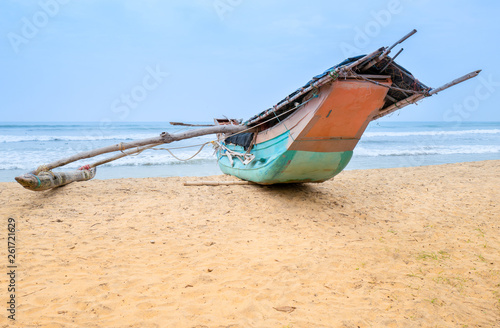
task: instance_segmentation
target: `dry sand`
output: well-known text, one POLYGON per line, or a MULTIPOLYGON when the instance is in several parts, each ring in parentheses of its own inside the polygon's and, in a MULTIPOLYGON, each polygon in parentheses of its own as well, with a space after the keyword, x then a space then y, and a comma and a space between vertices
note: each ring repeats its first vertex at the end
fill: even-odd
MULTIPOLYGON (((98 180, 73 184, 53 191, 34 193, 14 183, 0 183, 2 230, 0 237, 2 265, 5 271, 7 260, 7 218, 15 218, 17 226, 16 323, 21 327, 500 327, 500 160, 435 166, 342 172, 335 180, 320 184, 273 186, 219 186, 184 187, 182 182, 197 180, 233 180, 233 177, 98 180)), ((8 277, 2 273, 0 280, 2 309, 6 308, 8 277)), ((11 324, 6 310, 1 310, 0 327, 11 324)))

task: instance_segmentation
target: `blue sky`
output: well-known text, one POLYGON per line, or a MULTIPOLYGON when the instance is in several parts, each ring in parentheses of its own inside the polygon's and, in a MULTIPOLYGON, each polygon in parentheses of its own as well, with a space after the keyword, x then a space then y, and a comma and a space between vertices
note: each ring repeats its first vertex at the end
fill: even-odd
POLYGON ((383 119, 390 121, 500 121, 500 67, 498 58, 500 27, 498 20, 500 2, 491 0, 477 1, 453 0, 443 1, 391 0, 387 1, 205 0, 164 1, 156 0, 55 0, 23 1, 1 0, 0 5, 0 23, 1 121, 211 121, 213 117, 223 116, 246 119, 273 105, 314 76, 351 55, 368 53, 381 46, 388 46, 415 27, 419 32, 394 50, 405 48, 397 61, 428 86, 437 87, 473 70, 482 69, 480 76, 383 119))

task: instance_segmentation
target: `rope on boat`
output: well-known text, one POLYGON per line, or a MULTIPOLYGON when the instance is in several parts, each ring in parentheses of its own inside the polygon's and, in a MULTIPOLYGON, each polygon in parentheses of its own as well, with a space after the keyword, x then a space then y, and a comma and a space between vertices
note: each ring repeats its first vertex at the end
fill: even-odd
POLYGON ((284 122, 281 122, 281 121, 277 115, 276 116, 276 112, 273 112, 275 116, 275 117, 278 121, 279 123, 283 124, 283 125, 291 138, 292 138, 293 141, 295 141, 295 140, 292 135, 290 131, 284 122))
POLYGON ((363 76, 355 73, 356 72, 351 71, 351 74, 355 77, 377 85, 383 87, 405 93, 409 93, 427 95, 429 94, 429 90, 421 91, 412 90, 399 88, 400 87, 389 86, 370 79, 363 76))
MULTIPOLYGON (((248 165, 250 163, 255 159, 255 155, 248 152, 242 153, 236 152, 228 148, 222 143, 218 141, 212 141, 216 150, 222 149, 221 156, 227 156, 232 167, 234 164, 233 157, 239 158, 244 165, 248 165)), ((318 97, 318 93, 313 93, 313 96, 309 99, 280 114, 276 114, 274 111, 274 117, 273 117, 256 125, 230 135, 225 137, 226 138, 230 137, 253 130, 257 127, 273 120, 276 119, 281 123, 279 117, 287 114, 305 105, 313 99, 318 97)), ((285 127, 289 133, 293 140, 293 137, 285 124, 285 127)))
MULTIPOLYGON (((199 154, 204 147, 211 142, 216 148, 221 148, 229 154, 228 158, 232 166, 233 164, 232 156, 242 159, 241 160, 244 165, 248 164, 256 157, 252 154, 235 152, 224 146, 216 140, 214 140, 201 144, 180 147, 158 148, 148 148, 154 150, 167 150, 172 156, 178 160, 183 161, 188 161, 192 159, 199 154), (195 147, 200 146, 202 147, 192 156, 187 159, 181 159, 174 155, 170 150, 177 149, 181 149, 195 147)), ((271 118, 256 125, 235 133, 229 135, 226 138, 250 131, 257 127, 275 119, 279 119, 280 116, 287 114, 305 105, 313 99, 318 97, 318 95, 314 93, 313 97, 305 101, 282 113, 271 118)), ((147 149, 143 149, 135 153, 137 154, 147 149)), ((132 156, 127 154, 126 154, 126 156, 132 156)))
MULTIPOLYGON (((221 153, 221 157, 226 156, 227 156, 229 161, 231 165, 232 168, 234 163, 233 157, 235 157, 239 159, 244 165, 248 165, 250 163, 255 159, 255 155, 247 152, 248 153, 240 153, 232 150, 228 148, 223 144, 217 141, 213 143, 215 144, 216 149, 222 149, 221 153)), ((220 159, 219 157, 218 160, 220 159)))
POLYGON ((34 175, 37 175, 42 172, 48 172, 49 170, 48 166, 44 164, 42 165, 41 165, 35 170, 34 175))
POLYGON ((186 159, 182 159, 178 157, 172 153, 171 149, 176 149, 189 148, 198 146, 199 145, 186 146, 182 147, 168 148, 150 148, 153 150, 165 150, 169 152, 171 156, 180 161, 188 161, 192 159, 198 155, 207 144, 215 143, 213 142, 215 141, 209 141, 211 142, 202 143, 200 148, 195 154, 190 157, 186 159))
POLYGON ((134 152, 128 154, 124 152, 123 144, 125 143, 121 142, 117 145, 119 145, 119 151, 126 155, 127 156, 137 156, 143 152, 145 150, 149 148, 145 148, 141 149, 140 147, 137 147, 137 150, 134 152))

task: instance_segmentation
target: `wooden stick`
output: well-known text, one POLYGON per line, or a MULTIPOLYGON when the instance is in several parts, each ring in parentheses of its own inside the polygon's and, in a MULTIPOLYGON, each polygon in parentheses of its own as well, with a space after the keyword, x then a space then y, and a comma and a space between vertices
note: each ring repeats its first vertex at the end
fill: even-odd
POLYGON ((414 103, 426 97, 425 95, 419 94, 415 94, 398 102, 380 110, 379 110, 378 114, 373 117, 372 120, 375 120, 387 115, 395 111, 414 103))
POLYGON ((397 110, 407 106, 415 103, 426 97, 431 96, 437 93, 469 79, 476 77, 482 70, 478 70, 473 72, 472 72, 454 80, 438 88, 431 90, 428 95, 416 94, 402 100, 379 111, 380 112, 371 119, 375 120, 391 113, 397 110))
POLYGON ((254 184, 254 183, 247 181, 187 181, 189 182, 184 182, 184 186, 213 186, 232 185, 247 185, 254 184))
MULTIPOLYGON (((388 55, 395 46, 403 42, 417 32, 417 31, 418 30, 414 29, 391 46, 386 49, 379 57, 372 60, 366 65, 362 68, 362 70, 366 70, 382 60, 383 59, 388 56, 388 55)), ((393 58, 397 57, 401 51, 400 52, 393 58)))
POLYGON ((154 147, 159 145, 161 144, 152 144, 154 145, 149 145, 126 151, 122 152, 118 154, 102 160, 93 163, 88 166, 90 167, 96 167, 124 157, 127 156, 139 153, 143 151, 154 147))
POLYGON ((442 86, 432 90, 429 93, 431 96, 450 87, 465 81, 472 78, 476 77, 481 71, 482 70, 477 70, 465 75, 450 82, 442 86))
POLYGON ((342 67, 341 70, 345 71, 349 71, 350 69, 354 69, 359 65, 372 58, 373 57, 379 56, 385 49, 383 46, 375 51, 361 58, 345 67, 342 67))
POLYGON ((380 57, 380 59, 381 59, 385 58, 396 45, 401 43, 403 42, 410 37, 416 33, 417 31, 418 30, 414 29, 413 30, 399 40, 387 49, 380 57))
POLYGON ((387 64, 379 71, 382 72, 383 72, 401 53, 404 49, 405 48, 401 48, 396 54, 395 56, 391 58, 387 64))

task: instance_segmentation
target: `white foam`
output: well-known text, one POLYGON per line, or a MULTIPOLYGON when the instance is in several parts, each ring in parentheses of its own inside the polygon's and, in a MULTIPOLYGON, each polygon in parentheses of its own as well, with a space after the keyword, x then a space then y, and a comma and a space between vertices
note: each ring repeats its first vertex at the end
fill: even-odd
MULTIPOLYGON (((0 143, 21 142, 32 142, 65 141, 104 141, 108 140, 127 141, 143 139, 148 138, 152 138, 160 135, 158 134, 130 134, 108 135, 103 135, 90 134, 86 135, 72 135, 58 136, 38 135, 40 136, 32 135, 17 136, 15 135, 0 135, 0 143)), ((214 135, 205 135, 197 138, 210 140, 214 139, 214 135)))
POLYGON ((460 145, 456 146, 426 146, 407 148, 403 149, 397 148, 379 148, 381 149, 374 148, 370 149, 358 146, 353 152, 358 156, 376 157, 379 156, 414 156, 437 155, 469 154, 477 154, 500 153, 500 145, 473 145, 469 146, 460 145))
POLYGON ((476 130, 472 130, 450 131, 419 131, 397 132, 364 132, 363 137, 395 137, 416 136, 429 136, 452 135, 456 135, 479 134, 500 134, 500 129, 485 129, 483 130, 480 129, 476 130))
MULTIPOLYGON (((18 151, 9 151, 3 152, 0 161, 0 170, 13 170, 17 169, 24 170, 32 170, 42 164, 46 164, 58 159, 74 155, 75 151, 70 149, 63 151, 55 149, 48 149, 48 150, 16 152, 18 151)), ((137 156, 128 156, 109 163, 105 166, 138 166, 182 164, 186 163, 177 159, 165 150, 147 150, 137 156)), ((202 161, 215 160, 214 149, 208 145, 192 160, 202 161)), ((181 159, 188 159, 198 151, 199 147, 192 147, 194 148, 176 149, 171 150, 175 156, 181 159)), ((77 168, 85 164, 89 164, 101 159, 106 158, 114 154, 106 154, 98 157, 82 160, 68 165, 67 168, 77 168)))

